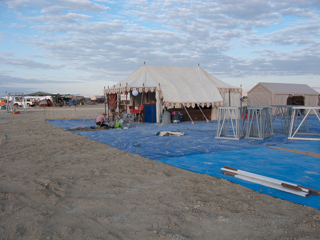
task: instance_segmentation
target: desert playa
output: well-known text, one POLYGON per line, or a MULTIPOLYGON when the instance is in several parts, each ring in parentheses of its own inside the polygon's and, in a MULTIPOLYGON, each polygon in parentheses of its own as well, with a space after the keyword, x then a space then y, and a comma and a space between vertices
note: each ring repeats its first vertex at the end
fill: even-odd
POLYGON ((69 239, 279 239, 320 239, 320 214, 319 210, 262 194, 225 180, 188 171, 132 154, 89 139, 72 132, 63 130, 44 121, 45 119, 94 118, 104 110, 103 105, 77 108, 32 109, 20 114, 8 114, 0 111, 0 167, 0 221, 0 239, 44 239, 48 240, 69 239))

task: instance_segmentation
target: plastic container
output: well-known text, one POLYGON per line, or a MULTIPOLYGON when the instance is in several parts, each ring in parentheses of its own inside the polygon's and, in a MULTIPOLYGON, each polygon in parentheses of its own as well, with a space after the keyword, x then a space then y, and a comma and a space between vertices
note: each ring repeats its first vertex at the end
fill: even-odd
POLYGON ((172 113, 171 119, 173 123, 179 123, 180 121, 180 112, 174 111, 172 113))
POLYGON ((162 116, 162 123, 166 124, 167 123, 171 123, 171 116, 169 111, 164 111, 163 115, 162 116))

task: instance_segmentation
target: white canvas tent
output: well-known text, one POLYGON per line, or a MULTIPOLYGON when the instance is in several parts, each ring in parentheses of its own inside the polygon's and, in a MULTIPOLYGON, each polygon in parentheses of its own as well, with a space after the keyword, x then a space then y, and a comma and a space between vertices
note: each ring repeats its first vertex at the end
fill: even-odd
POLYGON ((94 95, 96 96, 92 96, 91 99, 93 101, 98 100, 96 99, 101 99, 105 97, 104 95, 94 95))
POLYGON ((317 91, 305 84, 299 84, 277 83, 270 83, 260 82, 251 89, 248 93, 248 106, 259 106, 282 105, 286 105, 286 101, 290 93, 297 98, 302 97, 305 106, 318 106, 319 97, 319 93, 317 91))
POLYGON ((242 89, 231 86, 215 78, 199 67, 176 67, 160 66, 144 65, 114 86, 105 90, 105 94, 112 94, 124 92, 130 92, 137 89, 140 93, 155 92, 157 119, 158 123, 160 120, 160 115, 164 106, 168 108, 177 108, 190 107, 194 108, 198 106, 203 107, 209 107, 216 108, 219 106, 240 106, 240 101, 242 89))

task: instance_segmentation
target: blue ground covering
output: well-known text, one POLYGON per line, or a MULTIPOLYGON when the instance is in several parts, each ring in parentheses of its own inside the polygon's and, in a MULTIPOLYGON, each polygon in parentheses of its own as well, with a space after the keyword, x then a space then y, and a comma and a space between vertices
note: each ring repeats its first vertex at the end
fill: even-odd
MULTIPOLYGON (((132 124, 129 129, 111 129, 96 131, 76 131, 76 133, 99 142, 112 146, 116 148, 143 156, 150 159, 160 161, 178 167, 199 173, 227 179, 257 191, 261 191, 266 194, 316 208, 320 210, 320 196, 316 196, 312 195, 306 198, 301 197, 283 192, 222 174, 221 167, 228 166, 289 182, 296 183, 301 185, 319 190, 320 174, 320 169, 319 158, 267 148, 267 146, 271 145, 313 152, 320 153, 320 141, 287 140, 287 134, 277 133, 265 140, 245 139, 238 140, 220 139, 215 138, 217 126, 217 122, 213 121, 209 123, 203 122, 195 122, 194 126, 190 121, 176 124, 162 124, 146 123, 132 124), (186 134, 180 137, 158 136, 155 133, 161 131, 174 131, 183 132, 186 134)), ((87 128, 95 126, 93 120, 87 119, 72 119, 70 120, 49 120, 46 121, 54 125, 67 130, 78 127, 83 127, 87 128)), ((311 130, 320 133, 319 121, 315 118, 310 117, 309 124, 311 130)), ((274 129, 276 130, 281 128, 280 120, 276 120, 274 124, 274 129)))
MULTIPOLYGON (((287 193, 271 188, 266 187, 237 178, 222 174, 221 167, 227 166, 261 175, 270 177, 288 182, 294 183, 319 190, 320 174, 320 169, 319 158, 309 156, 305 155, 272 149, 265 147, 251 148, 205 154, 194 155, 172 158, 159 159, 159 161, 188 170, 221 178, 225 178, 232 182, 240 184, 256 191, 262 190, 262 193, 319 209, 320 209, 320 196, 311 195, 306 198, 287 193)), ((313 152, 320 153, 319 141, 307 142, 280 145, 276 145, 280 147, 296 149, 313 152)))

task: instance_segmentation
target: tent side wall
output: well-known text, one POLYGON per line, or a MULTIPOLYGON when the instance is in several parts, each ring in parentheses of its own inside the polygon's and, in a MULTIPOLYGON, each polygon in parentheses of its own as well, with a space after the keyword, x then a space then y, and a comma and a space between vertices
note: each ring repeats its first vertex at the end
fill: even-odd
POLYGON ((272 101, 272 93, 262 85, 260 84, 259 84, 247 93, 249 94, 247 95, 248 99, 248 106, 268 106, 273 104, 272 101))
MULTIPOLYGON (((223 106, 227 106, 240 107, 241 105, 241 101, 240 101, 242 93, 242 89, 237 91, 230 89, 220 89, 220 91, 219 92, 223 99, 224 104, 223 105, 223 106)), ((218 118, 218 114, 219 112, 218 107, 212 107, 211 116, 211 120, 217 120, 218 118)))
MULTIPOLYGON (((304 98, 304 105, 307 106, 318 106, 319 102, 318 102, 319 97, 315 95, 308 95, 302 94, 298 94, 294 96, 303 96, 304 98)), ((289 94, 274 94, 274 100, 272 104, 273 105, 286 105, 286 102, 289 94)), ((311 114, 314 114, 314 112, 311 112, 311 114)))
POLYGON ((305 105, 308 106, 319 106, 319 96, 315 95, 306 95, 305 98, 305 105))
POLYGON ((274 94, 274 99, 273 97, 272 105, 286 105, 287 103, 288 94, 274 94))
POLYGON ((218 88, 219 90, 219 92, 223 100, 223 106, 228 107, 226 106, 240 107, 241 105, 242 88, 218 88))
MULTIPOLYGON (((318 96, 314 95, 300 94, 298 94, 294 96, 303 96, 304 98, 304 105, 307 106, 318 106, 318 96)), ((272 105, 286 105, 286 102, 289 94, 274 94, 274 99, 273 97, 272 105)))

